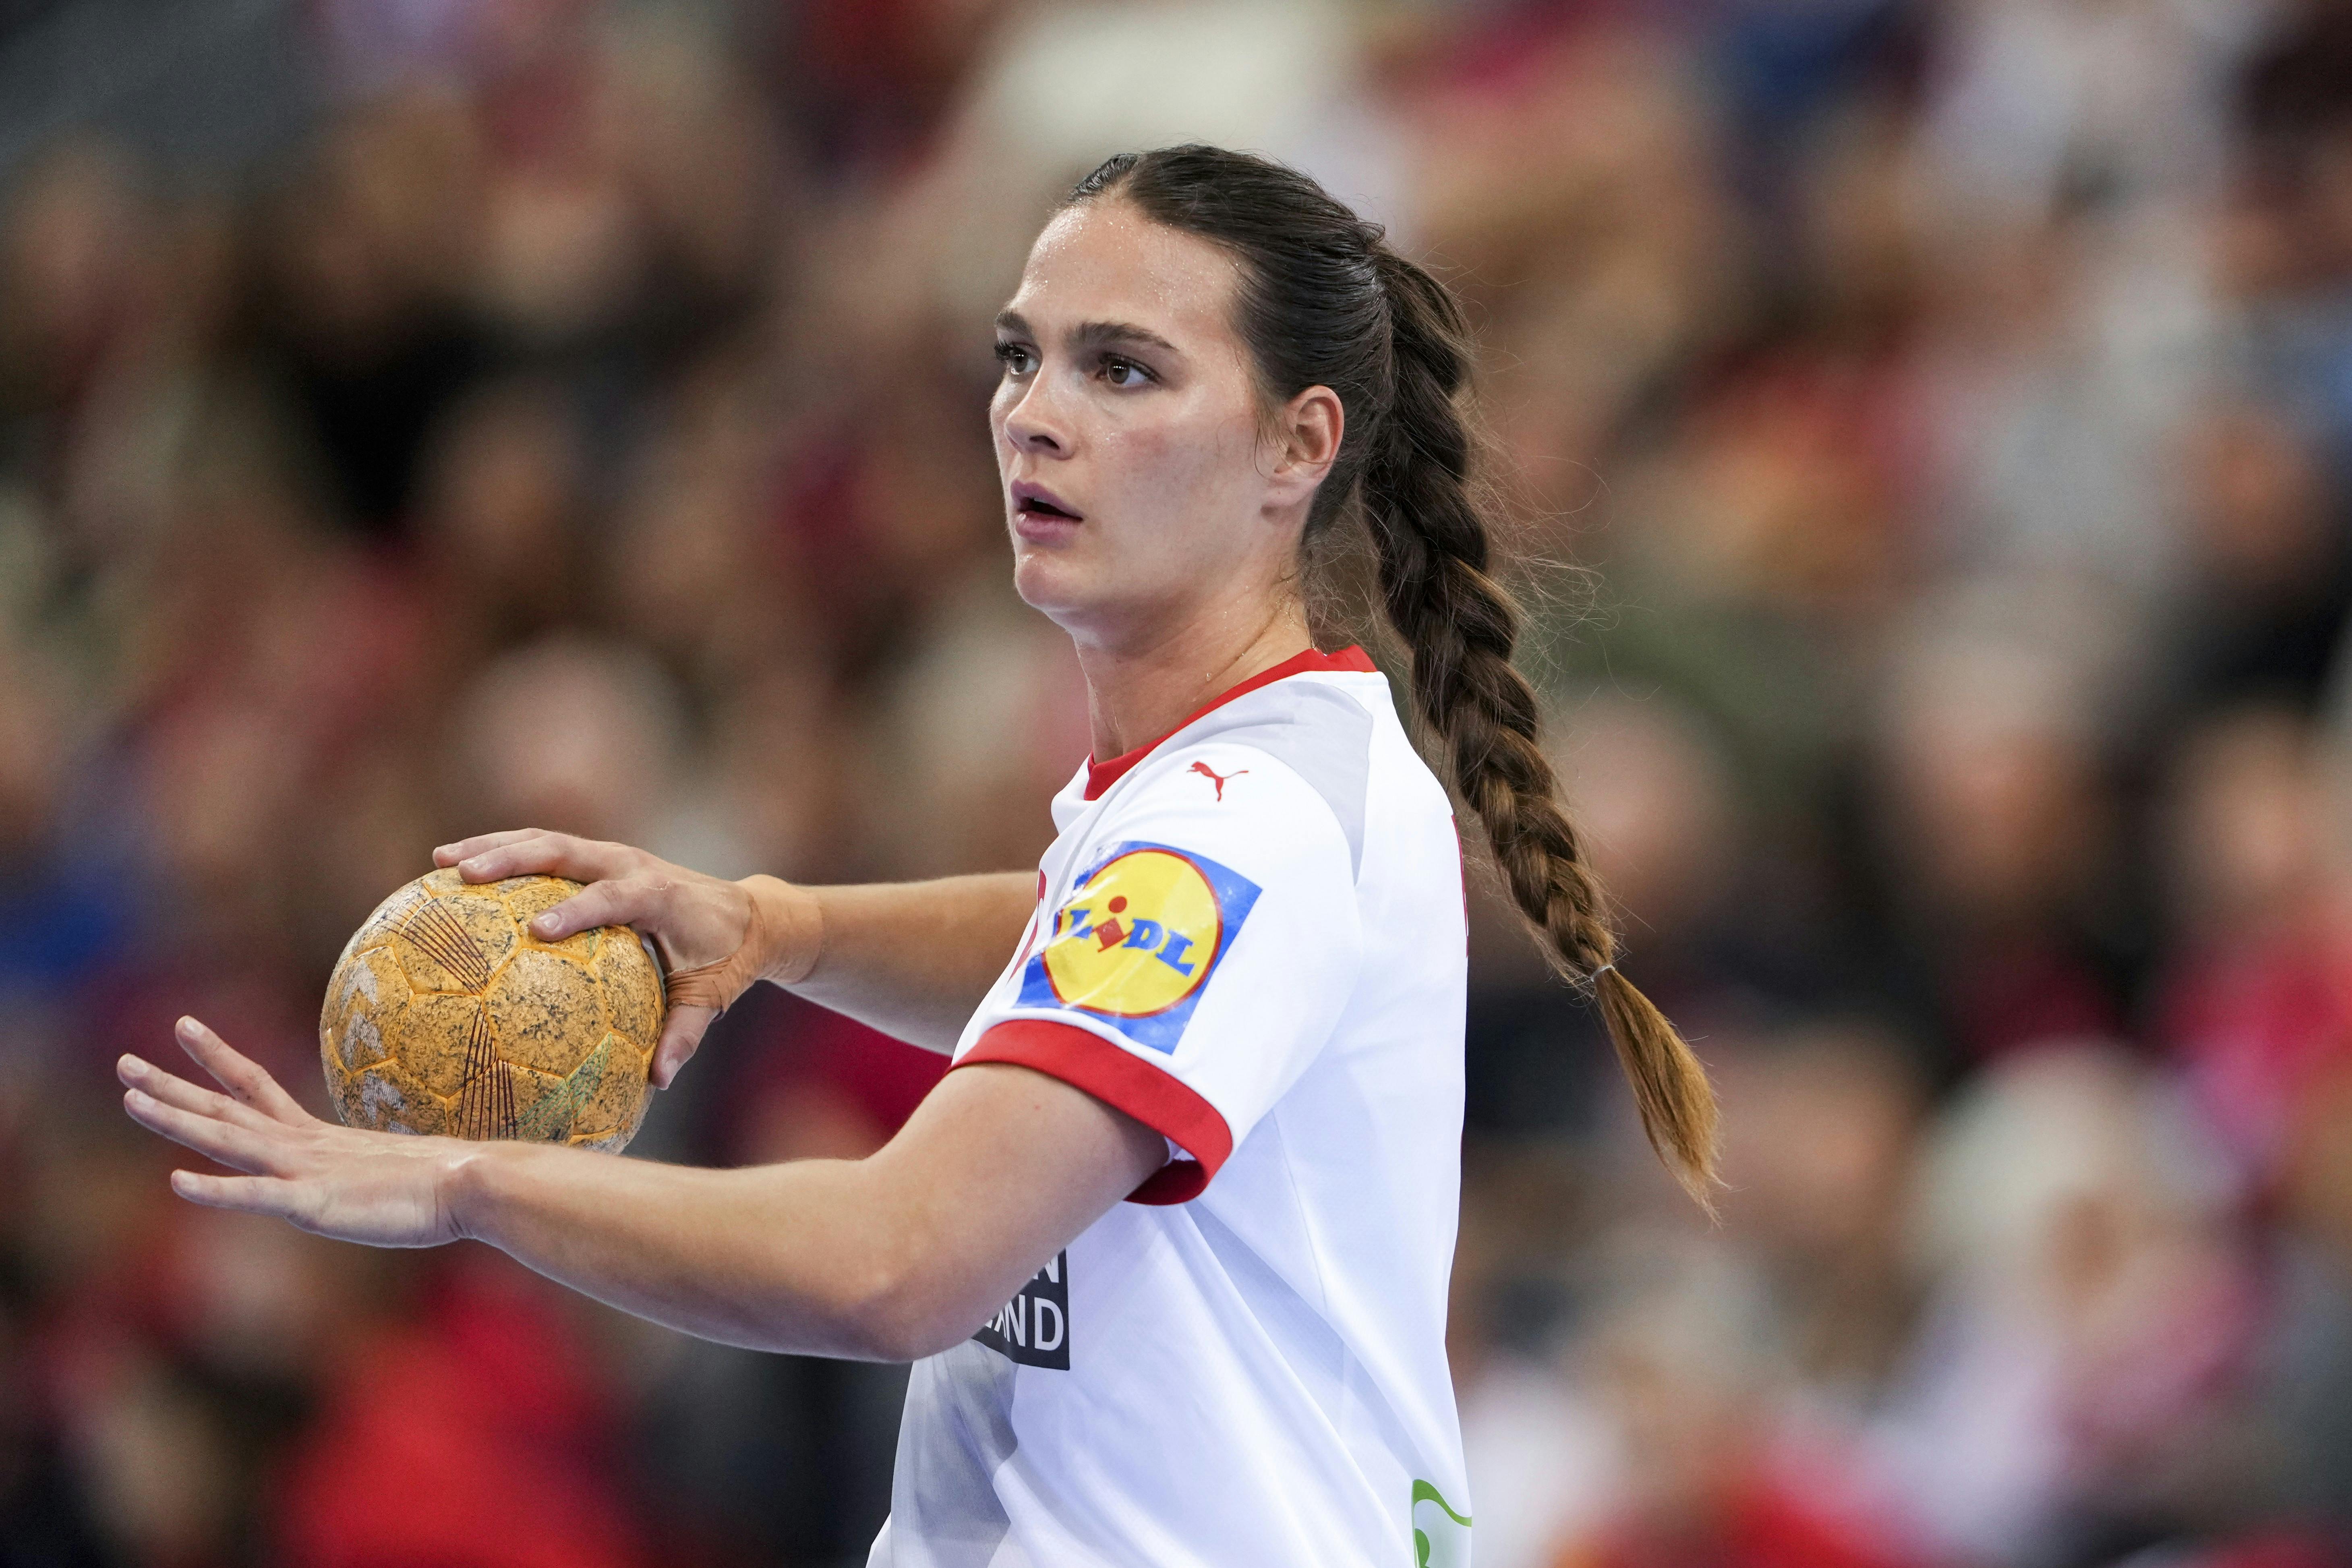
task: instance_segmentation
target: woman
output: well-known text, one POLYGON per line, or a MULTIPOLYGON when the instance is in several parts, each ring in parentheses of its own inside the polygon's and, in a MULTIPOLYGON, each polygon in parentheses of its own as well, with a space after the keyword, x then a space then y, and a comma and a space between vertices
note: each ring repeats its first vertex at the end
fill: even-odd
POLYGON ((1371 531, 1387 612, 1412 650, 1413 702, 1559 970, 1591 990, 1612 1031, 1652 1139, 1697 1195, 1709 1179, 1713 1101, 1689 1049, 1614 966, 1612 932, 1537 745, 1534 697, 1508 663, 1517 613, 1486 574, 1486 532, 1465 489, 1465 328, 1446 290, 1304 176, 1260 159, 1195 145, 1111 159, 1083 182, 1039 237, 997 331, 1003 376, 990 408, 1021 595, 1072 635, 1088 682, 1094 757, 1052 803, 1060 835, 1036 872, 828 889, 700 877, 629 848, 532 831, 481 837, 436 852, 473 881, 551 871, 592 884, 534 923, 545 939, 614 921, 652 932, 676 969, 655 1079, 668 1082, 716 1011, 762 977, 955 1058, 955 1068, 873 1158, 722 1172, 667 1167, 551 1147, 371 1134, 321 1123, 193 1019, 180 1037, 227 1097, 124 1058, 131 1115, 246 1175, 173 1174, 183 1196, 379 1246, 427 1246, 470 1236, 604 1301, 689 1332, 762 1349, 915 1361, 879 1564, 1466 1562, 1469 1506, 1443 1339, 1457 1200, 1465 943, 1458 844, 1445 791, 1416 755, 1369 659, 1311 646, 1304 581, 1352 505, 1371 531))

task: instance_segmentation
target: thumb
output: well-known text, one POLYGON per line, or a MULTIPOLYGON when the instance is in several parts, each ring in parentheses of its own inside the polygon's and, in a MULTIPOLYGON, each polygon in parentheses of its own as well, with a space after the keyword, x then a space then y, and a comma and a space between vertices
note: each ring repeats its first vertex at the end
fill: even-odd
POLYGON ((669 1008, 660 1039, 652 1056, 649 1077, 655 1089, 667 1089, 679 1070, 695 1052, 719 1010, 707 1006, 681 1003, 669 1008))

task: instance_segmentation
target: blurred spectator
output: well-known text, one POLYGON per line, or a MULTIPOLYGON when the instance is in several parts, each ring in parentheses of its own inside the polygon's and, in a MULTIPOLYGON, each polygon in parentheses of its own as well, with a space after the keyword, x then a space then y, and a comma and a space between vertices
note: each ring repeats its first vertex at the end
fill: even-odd
POLYGON ((347 516, 367 532, 394 533, 406 526, 422 443, 438 413, 481 371, 488 348, 467 307, 468 264, 479 239, 480 134, 462 97, 419 87, 355 107, 328 131, 305 163, 266 196, 257 235, 255 311, 258 334, 311 428, 347 516))
POLYGON ((655 845, 668 836, 664 818, 686 805, 684 714, 657 668, 635 650, 599 646, 580 637, 563 637, 520 649, 486 666, 449 710, 446 756, 457 773, 448 791, 468 820, 516 826, 535 826, 592 838, 655 845))
POLYGON ((506 383, 472 394, 446 415, 423 455, 417 526, 445 637, 459 642, 459 668, 520 635, 543 632, 573 621, 583 610, 584 474, 580 436, 561 388, 551 384, 506 383))
POLYGON ((2229 1231, 2230 1176, 2172 1085, 2108 1047, 2088 1045, 2014 1058, 1979 1081, 1939 1130, 1921 1170, 1912 1244, 1932 1290, 1922 1331, 1880 1435, 1881 1458, 1934 1541, 1963 1561, 2099 1562, 2166 1531, 2231 1522, 2233 1478, 2215 1454, 2216 1428, 2254 1331, 2254 1300, 2242 1244, 2229 1231))
POLYGON ((2273 1445, 2264 1457, 2276 1465, 2276 1497, 2298 1523, 2352 1539, 2352 1071, 2338 1068, 2315 1085, 2295 1113, 2281 1186, 2285 1229, 2263 1392, 2273 1445))
POLYGON ((1609 1296, 1584 1342, 1585 1369, 1617 1440, 1620 1484, 1612 1509, 1592 1528, 1570 1539, 1554 1563, 1613 1568, 1706 1563, 1746 1568, 1867 1568, 1927 1561, 1851 1481, 1850 1458, 1795 1439, 1773 1416, 1788 1374, 1771 1312, 1756 1278, 1735 1251, 1651 1237, 1627 1237, 1600 1257, 1609 1267, 1609 1296))
POLYGON ((2352 882, 2339 796, 2310 725, 2289 710, 2256 708, 2219 714, 2188 736, 2180 748, 2167 826, 2179 958, 2168 988, 2166 1026, 2218 1128, 2252 1174, 2266 1179, 2277 1169, 2303 1100, 2333 1073, 2352 1067, 2352 882))
POLYGON ((2259 46, 2237 84, 2236 105, 2242 131, 2231 204, 2216 219, 2224 277, 2244 305, 2250 357, 2294 412, 2324 434, 2328 458, 2339 468, 2352 454, 2352 394, 2345 372, 2352 361, 2352 19, 2339 6, 2304 0, 2279 7, 2278 22, 2259 46))
POLYGON ((1924 1112, 1925 1089, 1914 1051, 1881 1026, 1859 1018, 1822 1020, 1727 1057, 1720 1063, 1720 1091, 1731 1111, 1724 1158, 1728 1221, 1754 1247, 1783 1323, 1791 1376, 1831 1419, 1848 1419, 1870 1412, 1900 1363, 1916 1326, 1917 1290, 1905 1256, 1906 1205, 1924 1112))
POLYGON ((2198 569, 2173 610, 2179 701, 2194 709, 2251 700, 2278 700, 2308 706, 2318 698, 2352 611, 2352 529, 2309 441, 2275 411, 2259 406, 2217 407, 2189 426, 2182 441, 2189 550, 2198 569))
POLYGON ((1893 914, 1908 927, 1894 954, 1918 1005, 1960 1065, 1971 1065, 2052 1038, 2112 1037, 2122 1029, 2130 889, 2116 873, 2117 805, 2106 771, 2118 636, 2084 585, 1990 581, 1916 611, 1908 639, 1895 647, 1881 700, 1874 826, 1893 914))

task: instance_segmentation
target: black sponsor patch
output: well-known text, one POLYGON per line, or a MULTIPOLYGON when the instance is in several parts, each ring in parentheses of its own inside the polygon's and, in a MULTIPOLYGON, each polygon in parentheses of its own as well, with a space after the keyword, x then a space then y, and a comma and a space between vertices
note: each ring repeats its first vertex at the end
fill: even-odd
POLYGON ((1021 1365, 1068 1370, 1070 1363, 1066 1251, 1045 1265, 1031 1281, 971 1337, 1021 1365))

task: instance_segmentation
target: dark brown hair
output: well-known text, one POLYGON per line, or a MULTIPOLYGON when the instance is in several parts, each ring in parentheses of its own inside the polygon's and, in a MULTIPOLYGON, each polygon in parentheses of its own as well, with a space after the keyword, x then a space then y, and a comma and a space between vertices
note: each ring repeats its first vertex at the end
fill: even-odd
POLYGON ((1444 752, 1457 794, 1483 823, 1502 877, 1555 970, 1591 995, 1608 1027, 1653 1145, 1699 1204, 1711 1209, 1717 1106, 1702 1066, 1672 1025, 1613 964, 1618 949, 1611 908, 1559 800, 1553 769, 1538 743, 1538 705, 1531 686, 1510 662, 1521 612, 1490 571, 1489 533, 1469 488, 1473 442, 1460 405, 1471 366, 1471 339, 1462 308, 1444 283, 1387 246, 1382 226, 1361 219, 1305 174, 1265 158, 1196 143, 1110 157, 1074 188, 1071 205, 1114 195, 1156 222, 1220 245, 1239 262, 1238 330, 1251 349, 1263 392, 1277 405, 1318 384, 1338 394, 1347 416, 1341 448, 1308 513, 1308 545, 1357 501, 1376 551, 1379 590, 1387 616, 1410 648, 1413 707, 1444 752))

